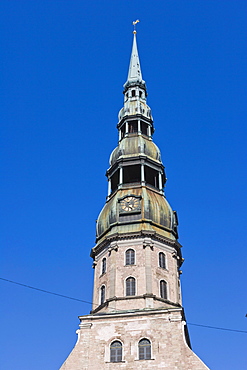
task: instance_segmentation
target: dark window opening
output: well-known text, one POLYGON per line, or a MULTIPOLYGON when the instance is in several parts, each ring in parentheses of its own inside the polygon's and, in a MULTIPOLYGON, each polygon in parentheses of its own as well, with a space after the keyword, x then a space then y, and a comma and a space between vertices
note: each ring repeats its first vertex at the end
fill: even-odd
POLYGON ((128 249, 126 252, 125 257, 126 255, 126 265, 134 265, 135 263, 135 251, 132 249, 128 249))
POLYGON ((165 254, 162 252, 160 252, 159 255, 159 266, 164 269, 166 269, 166 261, 165 254))
POLYGON ((106 271, 106 258, 103 258, 102 263, 102 273, 103 275, 106 271))
POLYGON ((130 278, 126 279, 126 296, 134 296, 136 293, 135 279, 132 277, 128 277, 130 278))
POLYGON ((131 165, 133 166, 129 166, 123 167, 123 182, 124 184, 129 183, 133 183, 142 181, 141 180, 141 166, 139 165, 131 165))
POLYGON ((125 133, 125 123, 121 128, 121 139, 124 137, 125 133))
POLYGON ((148 126, 145 122, 141 122, 141 130, 142 134, 143 134, 147 136, 148 136, 148 126))
POLYGON ((151 359, 151 344, 149 340, 147 339, 144 339, 140 340, 138 345, 139 351, 139 360, 146 360, 151 359))
POLYGON ((103 304, 105 300, 105 286, 103 286, 101 287, 100 296, 100 304, 103 304))
POLYGON ((132 133, 137 133, 138 131, 138 121, 130 121, 129 124, 129 128, 128 132, 131 134, 132 133))
POLYGON ((159 175, 158 171, 151 168, 147 166, 146 165, 144 170, 145 172, 145 179, 146 183, 151 185, 157 188, 159 188, 159 175))
POLYGON ((162 174, 162 188, 164 188, 166 180, 164 174, 162 174))
POLYGON ((137 91, 133 90, 131 92, 132 97, 135 97, 136 96, 136 92, 137 91))
POLYGON ((112 175, 111 180, 111 191, 113 192, 117 189, 119 182, 119 169, 112 175))
POLYGON ((167 283, 163 280, 161 280, 160 283, 160 294, 161 298, 166 299, 167 299, 167 283))
POLYGON ((122 346, 121 342, 117 341, 115 341, 111 344, 110 349, 110 362, 121 362, 122 360, 122 346))
POLYGON ((139 91, 139 97, 142 98, 142 93, 143 95, 142 91, 139 91))

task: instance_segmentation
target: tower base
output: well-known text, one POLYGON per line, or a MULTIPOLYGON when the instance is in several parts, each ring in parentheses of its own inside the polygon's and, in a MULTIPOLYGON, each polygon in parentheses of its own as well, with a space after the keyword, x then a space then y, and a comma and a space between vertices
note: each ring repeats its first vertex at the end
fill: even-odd
POLYGON ((121 369, 135 370, 142 369, 191 370, 204 370, 209 369, 197 356, 191 349, 186 325, 182 308, 173 308, 153 310, 155 309, 133 310, 121 312, 101 314, 92 314, 79 317, 80 321, 80 328, 77 332, 78 338, 76 345, 60 369, 61 370, 82 370, 121 369), (139 341, 145 338, 151 342, 151 358, 147 360, 140 360, 138 345, 139 341), (122 343, 122 362, 110 362, 110 346, 114 341, 118 341, 122 343))

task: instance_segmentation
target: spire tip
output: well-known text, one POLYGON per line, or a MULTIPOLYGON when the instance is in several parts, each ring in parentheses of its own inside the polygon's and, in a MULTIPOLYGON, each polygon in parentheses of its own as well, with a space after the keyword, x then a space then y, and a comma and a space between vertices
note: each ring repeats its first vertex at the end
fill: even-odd
POLYGON ((137 33, 136 28, 136 24, 140 22, 141 21, 137 19, 137 20, 132 22, 132 23, 134 27, 133 34, 136 34, 137 33))

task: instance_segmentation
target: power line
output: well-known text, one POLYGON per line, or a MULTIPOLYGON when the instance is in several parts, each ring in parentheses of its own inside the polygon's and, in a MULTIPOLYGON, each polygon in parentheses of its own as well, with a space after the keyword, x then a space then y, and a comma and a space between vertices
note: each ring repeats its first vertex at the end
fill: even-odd
MULTIPOLYGON (((0 281, 1 280, 14 284, 25 287, 31 289, 43 292, 49 294, 72 300, 81 302, 93 305, 98 305, 91 302, 83 300, 65 295, 60 294, 42 289, 38 288, 28 285, 14 281, 0 277, 0 281)), ((196 324, 187 322, 188 325, 190 325, 208 328, 213 329, 228 331, 235 332, 247 333, 247 331, 239 330, 235 329, 223 328, 205 325, 200 324, 196 324)))
POLYGON ((60 294, 53 292, 38 288, 32 286, 17 282, 3 278, 0 277, 0 279, 14 284, 18 285, 35 290, 43 292, 49 294, 58 296, 69 299, 85 303, 92 304, 94 303, 87 301, 72 297, 60 294))
POLYGON ((233 329, 225 328, 211 326, 199 324, 196 324, 187 322, 188 325, 190 325, 202 327, 214 329, 228 331, 237 332, 246 333, 247 335, 247 331, 233 329))

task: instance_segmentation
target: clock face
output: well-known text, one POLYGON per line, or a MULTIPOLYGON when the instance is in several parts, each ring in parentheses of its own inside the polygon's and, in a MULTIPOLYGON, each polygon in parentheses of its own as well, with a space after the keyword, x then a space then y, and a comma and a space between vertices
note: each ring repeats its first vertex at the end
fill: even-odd
POLYGON ((130 196, 128 197, 127 197, 120 202, 120 207, 121 211, 127 212, 139 210, 140 208, 140 200, 137 198, 130 196))

